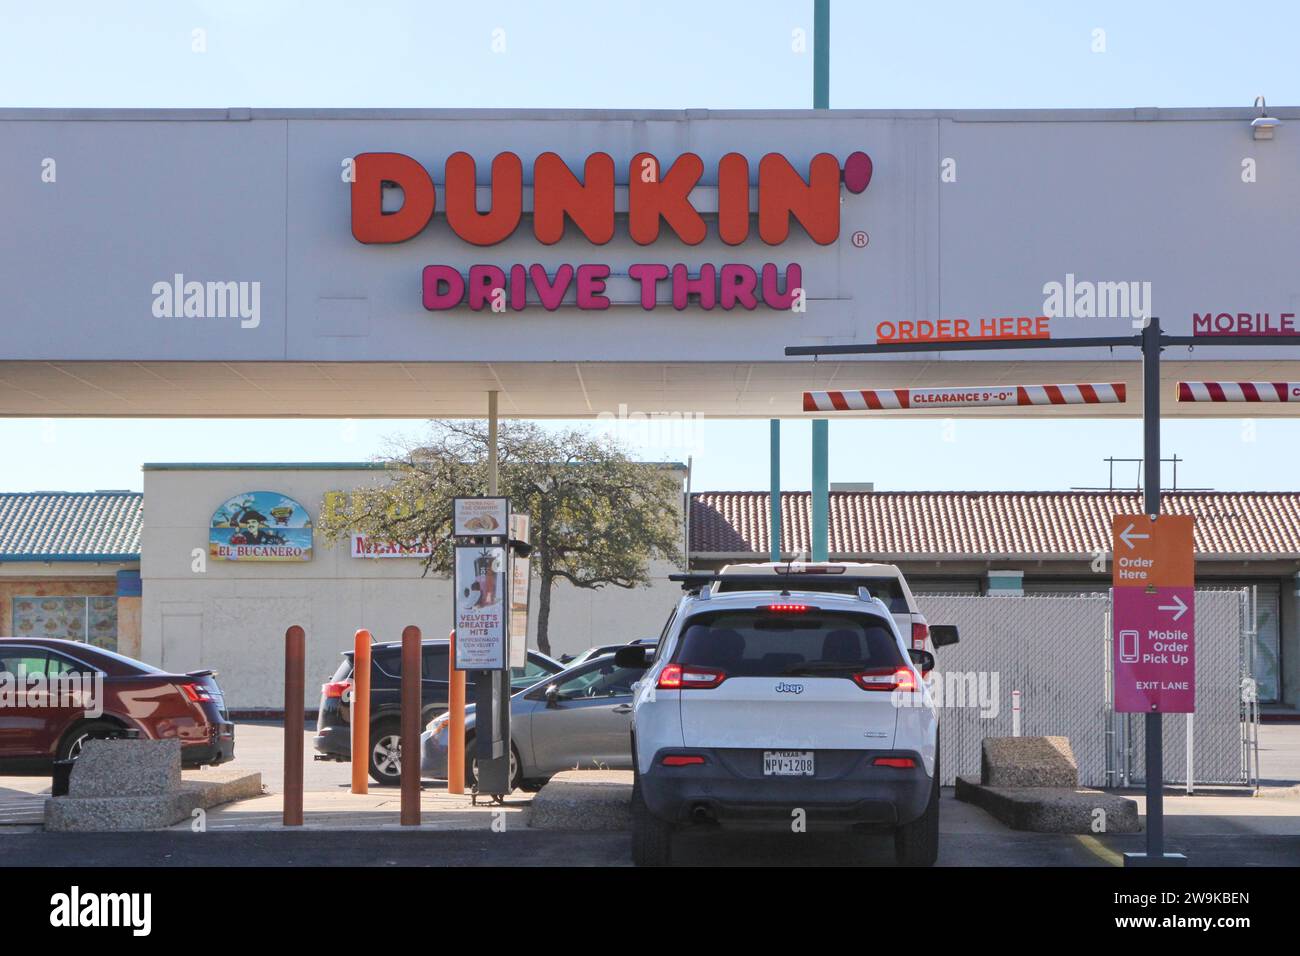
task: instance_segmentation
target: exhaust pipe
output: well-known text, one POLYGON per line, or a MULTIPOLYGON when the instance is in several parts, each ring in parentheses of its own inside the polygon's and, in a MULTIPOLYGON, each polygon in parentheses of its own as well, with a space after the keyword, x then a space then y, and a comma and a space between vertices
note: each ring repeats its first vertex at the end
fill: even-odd
POLYGON ((709 824, 716 823, 716 818, 713 810, 708 804, 702 803, 696 803, 691 810, 691 821, 696 824, 709 824))

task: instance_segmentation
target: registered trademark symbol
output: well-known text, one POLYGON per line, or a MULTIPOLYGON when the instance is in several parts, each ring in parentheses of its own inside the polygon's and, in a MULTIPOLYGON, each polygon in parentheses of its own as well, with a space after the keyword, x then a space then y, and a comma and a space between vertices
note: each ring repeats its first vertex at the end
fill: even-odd
POLYGON ((858 248, 862 248, 868 245, 869 241, 869 235, 864 231, 857 231, 852 234, 851 239, 853 245, 858 248))

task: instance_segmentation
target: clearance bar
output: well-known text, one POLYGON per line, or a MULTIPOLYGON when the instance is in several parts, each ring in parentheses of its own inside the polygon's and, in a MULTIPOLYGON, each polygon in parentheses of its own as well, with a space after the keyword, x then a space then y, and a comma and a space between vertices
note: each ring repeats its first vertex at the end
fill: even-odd
POLYGON ((1178 382, 1178 401, 1183 402, 1300 402, 1300 382, 1238 382, 1200 381, 1196 382, 1178 382))
POLYGON ((803 411, 814 412, 966 407, 1124 403, 1126 399, 1125 383, 1095 383, 1024 386, 987 386, 831 391, 810 391, 803 394, 803 411))

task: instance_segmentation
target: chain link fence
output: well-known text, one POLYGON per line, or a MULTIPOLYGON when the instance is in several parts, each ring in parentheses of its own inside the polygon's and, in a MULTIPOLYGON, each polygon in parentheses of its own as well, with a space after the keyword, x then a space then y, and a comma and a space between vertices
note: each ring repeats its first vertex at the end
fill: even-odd
MULTIPOLYGON (((1141 716, 1112 713, 1110 594, 1090 594, 1013 596, 917 595, 918 605, 932 624, 957 624, 962 640, 956 645, 938 649, 934 686, 940 697, 941 783, 952 786, 957 775, 979 777, 982 739, 993 736, 1068 736, 1078 764, 1080 785, 1091 787, 1136 785, 1142 782, 1143 754, 1141 716)), ((1198 591, 1196 609, 1197 712, 1192 723, 1191 763, 1195 782, 1206 784, 1244 784, 1251 778, 1249 710, 1242 705, 1243 681, 1251 674, 1245 591, 1198 591)), ((1166 783, 1187 781, 1187 715, 1167 715, 1164 722, 1166 783)))

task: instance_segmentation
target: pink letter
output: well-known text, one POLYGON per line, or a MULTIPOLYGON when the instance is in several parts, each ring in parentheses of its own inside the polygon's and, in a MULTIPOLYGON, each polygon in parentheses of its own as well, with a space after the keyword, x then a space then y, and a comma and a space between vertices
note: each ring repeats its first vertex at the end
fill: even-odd
POLYGON ((758 278, 756 271, 750 266, 743 264, 728 264, 722 266, 720 270, 721 285, 720 304, 724 310, 730 310, 738 303, 750 310, 757 308, 757 299, 755 294, 758 278))
POLYGON ((485 308, 491 308, 493 296, 498 288, 504 291, 505 281, 505 272, 498 267, 491 265, 475 265, 470 267, 468 281, 468 303, 471 310, 480 311, 485 308))
POLYGON ((762 269, 762 295, 767 306, 774 309, 789 309, 795 299, 795 290, 801 288, 801 267, 793 262, 786 269, 786 289, 784 293, 778 290, 779 275, 775 263, 766 263, 762 269))
POLYGON ((427 310, 446 310, 454 308, 461 302, 465 292, 465 283, 459 272, 450 266, 440 265, 429 265, 422 272, 423 304, 427 310), (445 287, 447 291, 440 291, 440 285, 445 287))
POLYGON ((606 285, 605 281, 611 272, 607 265, 591 264, 579 265, 576 271, 577 281, 577 307, 586 310, 601 310, 608 309, 611 303, 604 293, 606 285))
POLYGON ((673 268, 672 297, 673 307, 680 312, 688 307, 689 297, 693 294, 698 295, 700 308, 711 309, 716 305, 716 268, 711 264, 706 263, 701 266, 698 278, 690 278, 686 264, 676 264, 673 268))
POLYGON ((662 264, 632 264, 628 270, 629 277, 641 283, 641 307, 645 310, 652 310, 656 307, 657 297, 656 291, 657 283, 669 275, 669 270, 667 266, 662 264))
POLYGON ((571 265, 563 264, 557 270, 554 281, 550 280, 543 266, 535 263, 530 269, 530 276, 544 307, 549 311, 555 311, 560 307, 564 295, 573 278, 574 270, 571 265))
POLYGON ((511 310, 520 311, 526 307, 527 301, 527 268, 521 264, 511 265, 510 271, 509 290, 509 299, 511 310))

